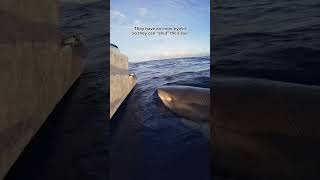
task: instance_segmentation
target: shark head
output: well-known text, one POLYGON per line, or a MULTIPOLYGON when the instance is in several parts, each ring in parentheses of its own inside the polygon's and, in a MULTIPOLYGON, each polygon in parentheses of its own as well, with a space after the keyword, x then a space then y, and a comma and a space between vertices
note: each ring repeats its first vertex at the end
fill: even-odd
POLYGON ((157 92, 159 97, 165 106, 173 112, 188 119, 197 121, 199 120, 203 121, 208 119, 210 104, 209 105, 210 94, 210 90, 205 88, 201 88, 186 86, 165 86, 158 88, 157 92))
POLYGON ((159 97, 161 100, 165 105, 167 107, 170 109, 172 109, 174 102, 178 100, 176 96, 174 95, 177 93, 171 92, 173 90, 169 87, 160 87, 162 88, 158 88, 157 92, 159 97))

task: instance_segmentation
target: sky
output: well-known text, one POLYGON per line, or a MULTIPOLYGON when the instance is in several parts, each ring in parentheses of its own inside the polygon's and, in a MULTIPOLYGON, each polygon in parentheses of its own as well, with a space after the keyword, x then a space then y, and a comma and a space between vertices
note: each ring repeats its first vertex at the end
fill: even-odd
POLYGON ((119 47, 120 51, 128 56, 130 62, 135 62, 152 60, 184 57, 205 56, 210 56, 210 0, 111 0, 110 11, 110 25, 111 29, 110 34, 110 41, 119 47), (133 35, 134 30, 136 32, 134 27, 186 27, 186 35, 153 35, 149 36, 139 35, 133 35))

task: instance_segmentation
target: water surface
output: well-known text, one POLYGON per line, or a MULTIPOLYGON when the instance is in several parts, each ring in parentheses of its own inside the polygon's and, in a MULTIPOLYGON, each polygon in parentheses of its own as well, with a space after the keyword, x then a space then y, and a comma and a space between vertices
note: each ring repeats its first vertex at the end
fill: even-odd
POLYGON ((210 65, 210 61, 209 57, 198 57, 194 58, 189 58, 171 59, 151 61, 130 64, 129 69, 137 75, 138 79, 137 84, 125 102, 116 113, 111 121, 111 135, 112 147, 110 153, 110 175, 112 179, 120 179, 124 180, 128 179, 147 180, 151 179, 155 180, 172 179, 199 179, 203 180, 210 179, 210 174, 209 165, 210 161, 209 152, 209 131, 208 124, 198 124, 178 116, 174 114, 162 104, 157 95, 156 91, 158 87, 165 85, 184 85, 209 88, 210 65))
POLYGON ((296 0, 287 1, 281 0, 277 1, 261 0, 263 1, 247 0, 242 1, 222 0, 217 0, 215 10, 215 34, 213 35, 214 45, 214 75, 221 75, 244 76, 308 84, 320 84, 320 10, 320 2, 313 0, 300 1, 296 0))

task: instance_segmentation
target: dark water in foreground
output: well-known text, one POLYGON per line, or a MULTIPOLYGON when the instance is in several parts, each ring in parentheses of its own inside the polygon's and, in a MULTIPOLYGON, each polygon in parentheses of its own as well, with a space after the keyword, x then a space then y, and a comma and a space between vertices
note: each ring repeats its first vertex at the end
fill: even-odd
POLYGON ((109 166, 108 168, 110 140, 108 121, 109 116, 108 109, 108 87, 109 77, 108 72, 109 66, 107 60, 108 56, 107 49, 109 46, 107 38, 107 7, 104 1, 80 4, 76 2, 69 4, 60 4, 61 31, 66 36, 80 33, 86 35, 89 52, 88 57, 85 61, 85 67, 84 71, 62 100, 55 108, 46 121, 37 133, 13 167, 6 178, 8 180, 15 179, 19 180, 23 179, 28 180, 63 180, 67 179, 74 180, 104 180, 109 179, 109 166))
POLYGON ((210 65, 210 61, 208 57, 196 58, 175 59, 151 61, 132 64, 129 65, 129 69, 137 75, 138 81, 136 86, 128 97, 126 101, 115 115, 111 121, 111 136, 112 146, 110 154, 110 175, 112 179, 131 180, 139 180, 188 179, 192 180, 196 179, 203 180, 210 179, 210 174, 209 165, 210 161, 209 150, 209 130, 208 125, 204 124, 200 125, 175 115, 168 110, 162 103, 157 96, 156 92, 157 88, 163 85, 185 85, 209 88, 210 65))
POLYGON ((215 29, 216 33, 213 37, 214 45, 214 75, 226 75, 245 76, 309 84, 315 84, 320 85, 320 1, 312 0, 301 1, 295 0, 288 1, 282 0, 277 1, 263 0, 259 1, 251 0, 236 1, 228 0, 218 0, 215 4, 215 29))

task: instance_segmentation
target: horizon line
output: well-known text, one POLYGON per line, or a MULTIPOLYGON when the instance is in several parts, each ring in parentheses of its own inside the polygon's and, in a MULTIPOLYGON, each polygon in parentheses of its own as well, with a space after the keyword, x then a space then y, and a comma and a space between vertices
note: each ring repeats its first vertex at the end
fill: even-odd
POLYGON ((211 57, 210 54, 208 55, 194 56, 179 57, 168 58, 160 59, 153 59, 149 60, 135 61, 130 61, 130 60, 127 62, 132 63, 137 63, 149 61, 154 61, 165 60, 178 59, 189 58, 204 57, 211 57))

